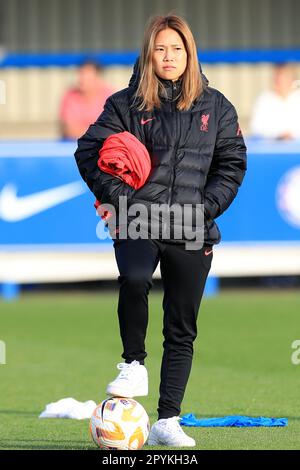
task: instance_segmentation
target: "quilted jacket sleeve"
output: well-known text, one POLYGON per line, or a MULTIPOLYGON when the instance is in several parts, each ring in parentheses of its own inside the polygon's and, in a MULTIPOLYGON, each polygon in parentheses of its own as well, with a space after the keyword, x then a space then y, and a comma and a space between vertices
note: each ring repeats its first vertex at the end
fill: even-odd
POLYGON ((90 126, 85 134, 78 139, 78 146, 75 155, 76 162, 81 176, 95 196, 102 204, 113 204, 116 209, 118 206, 119 196, 125 196, 130 200, 135 190, 120 179, 102 171, 98 167, 99 152, 106 138, 113 134, 127 130, 126 126, 114 101, 113 96, 110 96, 106 102, 103 111, 96 122, 90 126))
POLYGON ((230 205, 234 199, 243 180, 246 170, 246 148, 242 134, 238 123, 238 119, 236 111, 233 105, 224 97, 222 97, 221 114, 218 127, 213 159, 209 172, 204 193, 204 204, 206 217, 213 219, 221 215, 230 205))

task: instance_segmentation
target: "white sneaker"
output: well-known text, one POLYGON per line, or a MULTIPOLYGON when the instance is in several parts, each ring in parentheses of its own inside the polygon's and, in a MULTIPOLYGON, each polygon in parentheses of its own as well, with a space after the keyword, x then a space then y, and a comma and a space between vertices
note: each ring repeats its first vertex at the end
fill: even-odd
POLYGON ((146 367, 142 365, 137 361, 134 361, 128 364, 126 363, 118 363, 117 368, 121 371, 117 377, 114 381, 108 384, 106 391, 108 395, 123 397, 128 398, 133 398, 137 396, 148 396, 148 376, 146 367))
POLYGON ((174 417, 171 418, 158 420, 152 427, 149 436, 148 440, 147 445, 151 446, 155 446, 164 445, 171 447, 192 447, 196 445, 195 440, 185 434, 179 423, 180 417, 174 417))

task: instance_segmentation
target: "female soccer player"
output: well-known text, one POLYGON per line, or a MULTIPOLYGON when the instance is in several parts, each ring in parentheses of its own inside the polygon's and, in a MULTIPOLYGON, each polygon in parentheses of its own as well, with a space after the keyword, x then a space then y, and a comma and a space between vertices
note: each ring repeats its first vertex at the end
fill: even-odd
POLYGON ((246 149, 234 107, 218 90, 209 87, 198 62, 196 46, 192 33, 185 20, 175 15, 153 17, 146 28, 140 56, 128 87, 114 94, 107 100, 103 113, 79 140, 75 157, 82 177, 100 202, 111 204, 120 215, 120 195, 127 198, 127 216, 126 227, 135 227, 133 215, 128 212, 136 202, 148 212, 139 225, 141 237, 120 235, 125 226, 117 219, 114 246, 116 260, 120 274, 118 281, 120 285, 118 309, 119 322, 125 362, 118 365, 121 373, 107 387, 107 394, 126 397, 145 396, 148 392, 148 378, 144 361, 146 357, 145 340, 148 318, 148 296, 152 283, 152 275, 160 261, 161 276, 164 290, 163 305, 164 316, 163 327, 164 338, 158 413, 158 420, 151 428, 148 445, 195 446, 195 441, 184 433, 179 424, 179 414, 191 368, 193 353, 193 343, 197 335, 197 316, 213 255, 213 245, 220 242, 220 233, 214 220, 228 208, 236 195, 246 170, 246 149), (97 165, 99 151, 107 137, 124 131, 131 132, 147 149, 151 158, 151 171, 144 185, 137 191, 117 177, 104 173, 97 165), (163 208, 158 217, 150 216, 154 205, 163 208), (181 209, 178 213, 171 211, 171 206, 181 209), (195 234, 195 244, 191 243, 191 234, 195 234), (153 236, 153 226, 160 227, 153 236))

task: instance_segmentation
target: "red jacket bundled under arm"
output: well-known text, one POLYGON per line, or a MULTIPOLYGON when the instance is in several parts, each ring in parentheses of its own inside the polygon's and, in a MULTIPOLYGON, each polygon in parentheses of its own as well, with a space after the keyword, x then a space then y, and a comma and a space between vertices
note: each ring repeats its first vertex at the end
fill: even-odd
MULTIPOLYGON (((145 146, 131 133, 124 131, 110 136, 106 139, 102 147, 99 152, 100 157, 98 161, 99 168, 104 172, 119 178, 136 190, 142 187, 145 183, 149 175, 151 168, 151 160, 148 152, 145 146)), ((101 207, 101 202, 96 199, 95 206, 99 214, 103 219, 107 220, 110 215, 108 211, 101 207)))

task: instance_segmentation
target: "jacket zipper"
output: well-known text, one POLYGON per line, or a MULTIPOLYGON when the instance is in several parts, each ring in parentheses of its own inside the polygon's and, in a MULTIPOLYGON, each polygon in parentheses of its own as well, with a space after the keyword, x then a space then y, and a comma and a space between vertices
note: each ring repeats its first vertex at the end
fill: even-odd
MULTIPOLYGON (((177 133, 178 137, 178 138, 175 144, 174 149, 174 154, 172 159, 171 162, 172 163, 171 168, 172 173, 169 185, 168 206, 169 206, 171 202, 173 185, 175 177, 175 162, 177 151, 179 146, 180 138, 180 122, 178 118, 179 117, 177 108, 175 102, 173 102, 174 104, 175 109, 174 110, 175 112, 176 130, 175 136, 177 133)), ((176 91, 177 89, 176 85, 175 84, 173 85, 172 83, 172 92, 176 91)), ((172 99, 173 97, 173 93, 172 94, 172 99)))
MULTIPOLYGON (((171 106, 174 106, 175 117, 176 127, 176 131, 175 135, 178 135, 178 138, 175 144, 174 149, 174 154, 172 159, 171 160, 171 172, 172 172, 169 184, 169 188, 167 206, 168 216, 168 220, 170 220, 170 205, 172 197, 172 193, 173 185, 175 177, 175 163, 177 151, 179 146, 180 138, 180 121, 178 112, 175 101, 174 103, 173 101, 171 106)), ((173 92, 178 90, 177 89, 176 85, 172 85, 172 99, 173 97, 173 92)), ((165 221, 164 226, 164 230, 165 232, 166 223, 165 221)))

